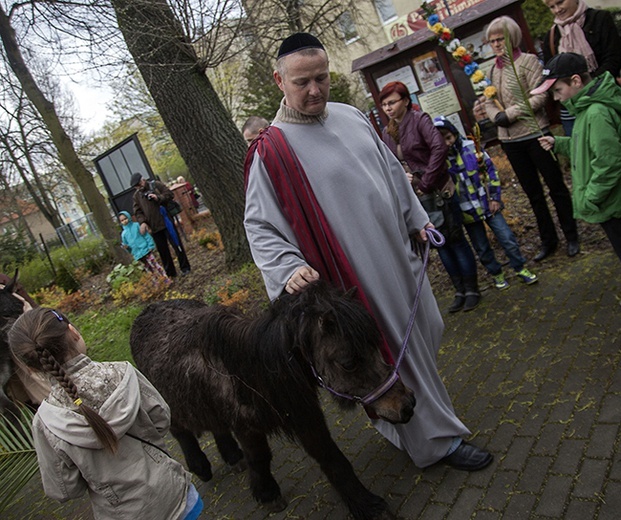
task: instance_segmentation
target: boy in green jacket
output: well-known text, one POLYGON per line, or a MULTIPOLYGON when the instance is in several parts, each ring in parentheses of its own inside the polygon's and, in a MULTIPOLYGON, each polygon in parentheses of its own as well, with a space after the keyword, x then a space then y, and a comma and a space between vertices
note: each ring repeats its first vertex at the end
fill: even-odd
POLYGON ((609 72, 593 79, 588 72, 586 60, 582 55, 571 53, 561 53, 550 60, 543 71, 544 81, 531 94, 537 94, 550 90, 555 100, 560 101, 576 119, 572 137, 557 137, 545 136, 538 138, 542 148, 570 156, 573 188, 573 216, 591 223, 599 223, 603 228, 617 255, 621 260, 621 90, 609 72))

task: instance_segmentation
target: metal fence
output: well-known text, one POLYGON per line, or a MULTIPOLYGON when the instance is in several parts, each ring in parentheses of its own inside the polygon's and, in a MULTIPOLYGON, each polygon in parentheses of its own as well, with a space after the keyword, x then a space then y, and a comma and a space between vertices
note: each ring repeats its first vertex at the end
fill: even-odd
POLYGON ((92 218, 92 212, 66 225, 56 228, 56 232, 63 245, 68 248, 78 243, 79 241, 89 237, 100 236, 100 234, 92 218))

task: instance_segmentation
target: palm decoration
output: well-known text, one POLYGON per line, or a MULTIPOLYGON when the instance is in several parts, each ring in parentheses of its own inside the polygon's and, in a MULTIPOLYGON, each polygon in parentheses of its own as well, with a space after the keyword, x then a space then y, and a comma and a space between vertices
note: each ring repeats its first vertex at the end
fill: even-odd
MULTIPOLYGON (((513 74, 507 74, 507 86, 516 100, 521 113, 520 120, 524 122, 532 133, 538 133, 542 136, 545 136, 537 121, 535 113, 530 102, 530 95, 528 86, 525 87, 520 80, 516 64, 514 58, 514 49, 511 41, 511 37, 507 28, 505 26, 504 31, 504 39, 506 56, 504 56, 508 61, 511 67, 513 74)), ((556 160, 554 152, 550 150, 552 157, 556 160)))
POLYGON ((0 488, 2 492, 0 499, 0 513, 11 504, 19 492, 38 471, 38 465, 34 446, 31 426, 34 415, 29 409, 22 407, 19 415, 15 424, 7 420, 0 418, 0 488))

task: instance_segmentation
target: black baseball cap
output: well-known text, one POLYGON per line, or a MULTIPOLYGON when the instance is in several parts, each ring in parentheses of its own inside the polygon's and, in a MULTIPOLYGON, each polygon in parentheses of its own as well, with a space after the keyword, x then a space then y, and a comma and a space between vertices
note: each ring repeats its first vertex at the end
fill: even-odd
POLYGON ((555 82, 561 78, 566 78, 576 74, 588 72, 588 68, 586 60, 582 55, 571 52, 559 53, 547 62, 542 73, 543 79, 542 83, 533 90, 529 91, 531 95, 535 95, 543 93, 550 89, 555 82))

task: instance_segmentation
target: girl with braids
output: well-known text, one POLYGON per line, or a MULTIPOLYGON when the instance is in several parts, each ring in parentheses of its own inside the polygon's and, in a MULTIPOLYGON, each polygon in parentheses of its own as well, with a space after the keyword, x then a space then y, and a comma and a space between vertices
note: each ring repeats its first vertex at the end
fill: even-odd
POLYGON ((100 519, 134 518, 195 520, 202 509, 203 503, 183 466, 166 454, 163 437, 170 425, 170 409, 161 396, 145 377, 127 362, 97 363, 86 356, 86 346, 80 333, 63 314, 48 308, 38 307, 20 316, 9 331, 9 344, 14 356, 22 361, 31 371, 44 373, 50 378, 52 385, 50 394, 40 406, 33 421, 33 435, 45 493, 61 502, 82 496, 85 491, 89 491, 95 518, 100 519))

